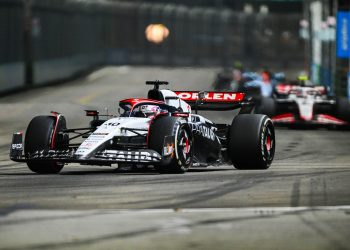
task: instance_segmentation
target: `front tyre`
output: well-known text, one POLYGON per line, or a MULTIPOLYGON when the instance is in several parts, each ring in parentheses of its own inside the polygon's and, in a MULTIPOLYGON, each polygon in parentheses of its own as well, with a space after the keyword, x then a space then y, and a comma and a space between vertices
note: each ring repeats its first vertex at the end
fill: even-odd
POLYGON ((192 166, 193 160, 193 138, 192 133, 190 128, 186 122, 182 122, 179 118, 175 117, 163 116, 165 117, 160 117, 154 120, 150 126, 150 130, 148 142, 149 148, 154 150, 163 156, 162 160, 159 164, 155 165, 156 170, 161 173, 184 173, 192 166), (169 155, 164 155, 164 148, 167 146, 172 147, 174 151, 169 155), (167 138, 172 138, 172 142, 167 145, 165 145, 167 138))
POLYGON ((275 132, 273 124, 270 118, 265 115, 253 114, 241 114, 234 118, 230 128, 229 137, 228 152, 233 165, 238 169, 265 169, 269 168, 273 160, 275 151, 275 132))
MULTIPOLYGON (((66 122, 63 116, 60 116, 58 120, 55 116, 35 116, 31 121, 28 126, 26 131, 25 140, 24 151, 26 156, 29 156, 37 151, 47 150, 54 149, 65 149, 66 147, 63 141, 64 137, 58 133, 66 128, 66 122)), ((35 173, 44 174, 55 174, 60 172, 64 165, 65 164, 54 161, 30 161, 30 159, 27 163, 29 169, 35 173)))

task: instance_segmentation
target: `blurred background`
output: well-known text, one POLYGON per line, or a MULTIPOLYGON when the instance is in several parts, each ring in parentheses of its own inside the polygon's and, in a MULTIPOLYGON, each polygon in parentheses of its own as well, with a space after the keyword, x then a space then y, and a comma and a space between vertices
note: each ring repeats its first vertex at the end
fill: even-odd
MULTIPOLYGON (((261 249, 311 250, 350 249, 350 133, 344 129, 335 130, 337 125, 350 120, 350 89, 350 0, 4 0, 0 2, 0 249, 16 250, 59 249, 134 249, 261 249), (322 125, 329 125, 316 130, 311 127, 276 128, 276 151, 273 164, 269 170, 234 170, 231 165, 210 166, 206 168, 194 168, 184 175, 160 175, 154 171, 132 169, 125 171, 121 168, 70 164, 58 175, 36 175, 24 164, 14 162, 9 159, 9 150, 13 132, 24 131, 33 116, 47 114, 51 109, 62 113, 67 119, 69 128, 85 128, 91 120, 83 110, 99 110, 103 114, 118 114, 117 101, 129 97, 144 97, 150 87, 144 84, 146 80, 165 80, 171 83, 169 88, 179 90, 211 90, 222 74, 223 83, 243 85, 243 73, 255 73, 246 75, 267 95, 257 100, 268 112, 257 109, 261 113, 277 115, 273 95, 275 86, 283 86, 278 100, 287 100, 293 91, 295 105, 279 115, 280 122, 293 123, 296 117, 305 124, 317 121, 322 125), (284 76, 290 81, 298 79, 306 82, 307 77, 320 88, 312 90, 307 86, 304 92, 284 81, 284 76), (272 80, 269 73, 275 74, 272 80)), ((216 123, 230 124, 237 111, 226 112, 199 112, 216 123)))
POLYGON ((349 54, 349 8, 350 4, 348 0, 177 0, 170 1, 160 0, 129 1, 116 0, 0 0, 0 95, 23 89, 67 79, 102 65, 144 65, 229 67, 238 62, 251 70, 267 68, 279 71, 306 72, 314 83, 329 86, 338 96, 348 96, 349 54))

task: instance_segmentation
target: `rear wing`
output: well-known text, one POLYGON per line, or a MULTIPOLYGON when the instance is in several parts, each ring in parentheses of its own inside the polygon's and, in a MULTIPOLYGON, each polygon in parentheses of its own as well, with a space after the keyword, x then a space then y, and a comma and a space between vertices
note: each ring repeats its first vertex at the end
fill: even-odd
POLYGON ((245 93, 241 92, 214 92, 210 91, 206 92, 194 91, 174 91, 179 98, 189 104, 193 108, 197 110, 218 110, 216 111, 225 110, 233 110, 239 108, 244 109, 244 113, 250 113, 254 106, 252 102, 245 100, 245 93))

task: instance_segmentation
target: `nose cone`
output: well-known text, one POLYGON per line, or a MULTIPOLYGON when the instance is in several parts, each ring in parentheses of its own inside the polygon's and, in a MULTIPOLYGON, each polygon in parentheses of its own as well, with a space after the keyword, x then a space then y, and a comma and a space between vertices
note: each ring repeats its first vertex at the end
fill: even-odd
POLYGON ((144 131, 137 131, 143 133, 147 133, 148 128, 150 119, 148 118, 121 117, 120 117, 109 120, 105 122, 88 137, 79 147, 75 153, 76 156, 80 158, 87 158, 93 155, 95 152, 104 150, 108 146, 109 146, 112 140, 116 136, 136 136, 136 134, 129 130, 124 128, 144 129, 144 131))

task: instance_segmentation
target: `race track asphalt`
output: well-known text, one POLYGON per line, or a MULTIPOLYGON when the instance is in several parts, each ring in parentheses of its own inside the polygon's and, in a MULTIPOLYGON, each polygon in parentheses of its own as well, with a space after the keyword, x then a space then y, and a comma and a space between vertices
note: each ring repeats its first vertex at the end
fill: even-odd
MULTIPOLYGON (((64 114, 70 127, 86 126, 90 119, 84 116, 84 109, 98 108, 102 112, 117 113, 119 99, 130 97, 145 97, 148 87, 144 84, 145 80, 167 80, 171 83, 170 88, 177 90, 208 90, 215 73, 215 69, 205 68, 120 67, 104 67, 83 78, 57 86, 45 87, 0 98, 0 249, 258 249, 350 249, 350 131, 342 131, 322 129, 295 130, 282 128, 276 130, 277 146, 274 164, 267 170, 239 171, 230 166, 195 168, 182 175, 161 175, 151 169, 144 171, 119 170, 114 167, 80 166, 76 164, 67 165, 59 175, 38 175, 30 172, 25 164, 10 162, 8 155, 12 132, 24 131, 31 118, 36 115, 49 113, 52 109, 64 114)), ((235 112, 205 112, 206 116, 217 122, 230 122, 235 112)))

